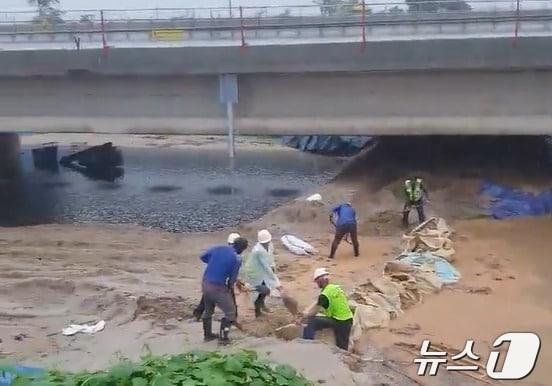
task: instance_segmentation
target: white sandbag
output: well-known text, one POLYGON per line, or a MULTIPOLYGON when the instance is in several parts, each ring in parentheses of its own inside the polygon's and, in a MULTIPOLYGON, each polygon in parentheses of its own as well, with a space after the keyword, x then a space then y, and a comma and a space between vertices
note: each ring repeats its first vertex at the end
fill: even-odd
POLYGON ((74 335, 78 333, 93 334, 102 331, 105 327, 106 323, 102 320, 97 323, 92 325, 88 324, 72 324, 62 330, 62 334, 66 336, 70 336, 74 335))
POLYGON ((285 235, 280 238, 285 247, 293 253, 297 255, 311 255, 319 253, 313 246, 298 238, 292 235, 285 235))
POLYGON ((306 201, 321 201, 322 199, 321 195, 318 193, 316 193, 306 198, 306 201))

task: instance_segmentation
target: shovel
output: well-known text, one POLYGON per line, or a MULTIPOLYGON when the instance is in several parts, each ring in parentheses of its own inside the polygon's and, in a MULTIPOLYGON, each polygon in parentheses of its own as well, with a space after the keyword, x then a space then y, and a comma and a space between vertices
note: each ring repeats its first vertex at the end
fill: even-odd
POLYGON ((299 314, 299 308, 297 300, 287 294, 283 293, 282 293, 281 297, 284 305, 289 312, 294 316, 298 316, 299 314))

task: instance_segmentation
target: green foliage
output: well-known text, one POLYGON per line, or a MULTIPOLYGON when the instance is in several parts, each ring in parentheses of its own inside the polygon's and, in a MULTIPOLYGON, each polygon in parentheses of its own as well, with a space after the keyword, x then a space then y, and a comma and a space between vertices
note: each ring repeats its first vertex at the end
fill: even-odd
POLYGON ((433 1, 427 0, 405 0, 408 7, 409 12, 432 12, 455 11, 471 11, 472 7, 464 0, 451 0, 441 1, 437 0, 433 1))
POLYGON ((38 12, 38 16, 33 18, 33 22, 37 24, 50 25, 60 24, 64 22, 61 16, 64 13, 55 7, 58 3, 59 5, 59 0, 27 0, 30 5, 36 5, 38 12))
POLYGON ((298 374, 292 367, 285 365, 274 366, 267 362, 258 359, 256 353, 252 351, 242 351, 232 354, 223 354, 216 352, 194 352, 173 356, 158 357, 150 355, 144 357, 140 363, 135 363, 124 361, 106 371, 92 373, 86 372, 75 374, 51 370, 39 378, 30 378, 22 376, 16 376, 13 386, 236 386, 240 385, 261 386, 313 386, 310 382, 298 374))
POLYGON ((398 6, 394 6, 389 9, 388 9, 387 13, 394 15, 400 15, 405 14, 405 11, 401 8, 398 6))
POLYGON ((51 7, 56 4, 59 4, 59 0, 28 0, 28 3, 32 5, 36 5, 40 8, 51 7))
MULTIPOLYGON (((319 5, 321 14, 325 16, 331 16, 346 15, 353 14, 361 12, 362 6, 360 0, 314 0, 314 3, 319 5)), ((371 12, 367 6, 366 9, 366 13, 370 14, 371 12)))

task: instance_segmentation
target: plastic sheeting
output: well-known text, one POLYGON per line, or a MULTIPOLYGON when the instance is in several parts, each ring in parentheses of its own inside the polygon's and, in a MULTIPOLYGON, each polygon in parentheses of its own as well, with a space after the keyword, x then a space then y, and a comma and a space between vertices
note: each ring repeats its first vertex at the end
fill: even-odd
POLYGON ((327 155, 342 156, 351 156, 357 154, 367 146, 375 143, 374 138, 365 136, 339 136, 317 135, 310 136, 285 136, 281 138, 284 145, 298 149, 303 151, 327 155))
POLYGON ((536 194, 499 185, 489 181, 484 181, 481 187, 480 194, 487 197, 491 200, 488 207, 491 216, 497 219, 525 216, 538 216, 552 213, 552 189, 536 194))
POLYGON ((461 276, 457 269, 445 259, 427 252, 423 253, 415 253, 415 252, 399 256, 397 259, 400 263, 406 264, 425 270, 433 271, 443 284, 452 284, 458 282, 461 276))

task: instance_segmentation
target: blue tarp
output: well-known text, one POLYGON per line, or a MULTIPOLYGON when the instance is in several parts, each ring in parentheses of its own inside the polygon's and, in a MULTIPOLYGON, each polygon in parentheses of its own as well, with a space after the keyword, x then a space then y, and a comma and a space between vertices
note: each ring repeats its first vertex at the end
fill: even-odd
POLYGON ((326 155, 345 156, 351 156, 357 154, 368 145, 374 143, 374 138, 363 136, 339 136, 317 135, 310 136, 285 136, 281 138, 284 145, 304 151, 326 155))
POLYGON ((510 217, 531 216, 538 216, 552 213, 552 190, 544 191, 538 194, 502 186, 489 181, 484 181, 481 187, 480 194, 491 199, 488 209, 491 216, 497 219, 501 219, 510 217))
POLYGON ((435 270, 435 273, 439 279, 443 284, 452 284, 457 282, 460 280, 461 276, 459 272, 452 264, 442 257, 434 255, 428 252, 423 253, 411 252, 400 256, 396 259, 401 262, 415 267, 420 267, 427 264, 433 266, 435 270))
POLYGON ((17 375, 22 375, 32 377, 41 375, 45 370, 38 368, 16 365, 11 367, 14 369, 9 371, 0 370, 0 386, 9 386, 17 375))

